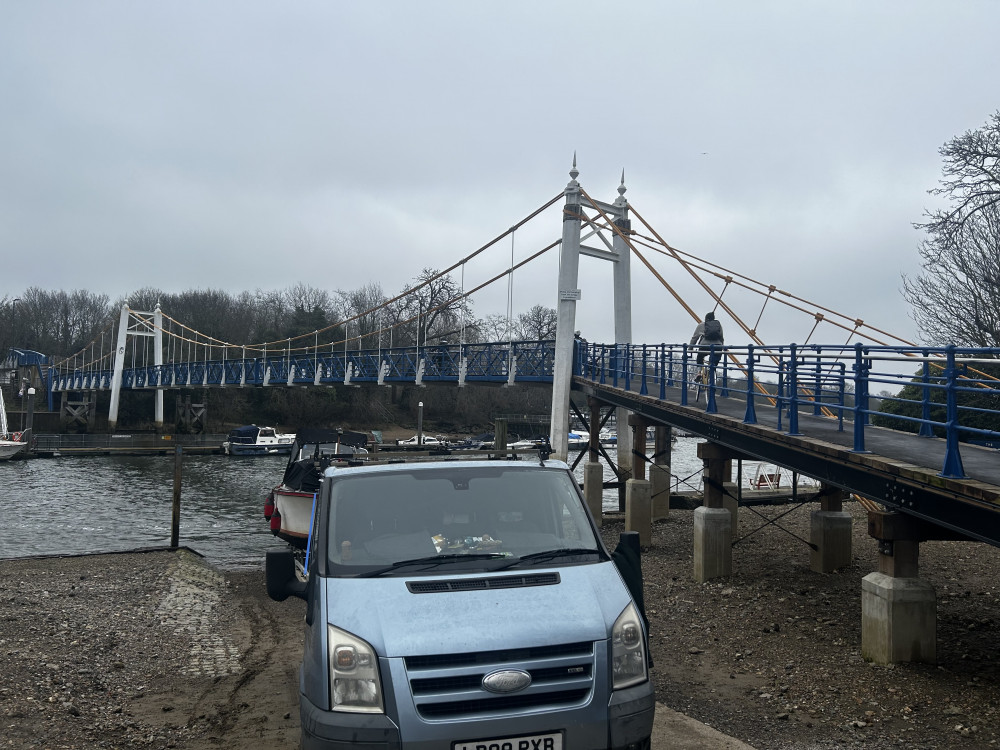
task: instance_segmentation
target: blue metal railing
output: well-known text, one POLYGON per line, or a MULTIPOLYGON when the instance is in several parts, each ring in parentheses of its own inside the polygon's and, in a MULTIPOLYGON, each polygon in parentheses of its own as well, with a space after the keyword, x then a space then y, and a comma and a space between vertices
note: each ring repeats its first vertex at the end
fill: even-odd
MULTIPOLYGON (((799 435, 803 413, 833 419, 841 431, 849 421, 853 434, 852 450, 865 453, 866 430, 875 419, 880 425, 946 439, 946 454, 941 476, 965 477, 959 445, 970 440, 1000 447, 1000 349, 804 345, 728 347, 709 350, 707 358, 723 355, 704 388, 705 403, 692 403, 698 348, 682 344, 597 344, 576 340, 573 375, 717 413, 719 397, 745 400, 744 423, 756 424, 758 408, 766 404, 777 409, 777 429, 799 435)), ((177 387, 335 384, 339 382, 375 383, 454 382, 552 382, 555 349, 553 341, 521 341, 513 342, 299 353, 278 350, 257 356, 130 368, 124 370, 122 388, 133 389, 177 387)), ((52 392, 109 389, 112 370, 51 372, 52 392)))
MULTIPOLYGON (((512 367, 514 382, 551 382, 553 374, 554 341, 517 341, 494 343, 442 345, 371 350, 291 352, 277 350, 257 356, 172 363, 125 368, 122 377, 122 389, 245 385, 249 386, 329 384, 340 382, 380 382, 395 383, 416 382, 418 374, 423 381, 457 382, 464 364, 466 382, 503 382, 510 379, 512 367)), ((59 373, 51 370, 52 392, 108 389, 111 385, 113 372, 110 368, 59 373)))
POLYGON ((725 355, 705 385, 705 403, 692 404, 690 393, 699 386, 694 377, 706 369, 696 364, 697 347, 673 344, 641 345, 578 343, 575 374, 594 381, 628 388, 633 379, 641 379, 640 393, 656 393, 660 398, 715 414, 718 410, 717 398, 737 397, 746 401, 744 423, 757 424, 757 407, 767 403, 777 410, 777 429, 793 435, 801 434, 800 415, 810 414, 836 420, 839 431, 847 420, 853 427, 853 452, 865 452, 866 429, 874 423, 923 435, 944 437, 947 443, 941 477, 965 478, 959 443, 972 441, 1000 447, 1000 348, 927 348, 855 345, 851 346, 795 345, 772 347, 748 346, 708 352, 725 355))

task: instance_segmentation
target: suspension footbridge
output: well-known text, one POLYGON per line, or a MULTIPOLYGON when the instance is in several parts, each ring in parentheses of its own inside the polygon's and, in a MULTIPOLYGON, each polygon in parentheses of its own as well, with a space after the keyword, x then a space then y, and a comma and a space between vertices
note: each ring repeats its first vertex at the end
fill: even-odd
MULTIPOLYGON (((47 372, 48 397, 106 389, 111 392, 109 423, 114 427, 122 391, 151 390, 157 394, 156 421, 161 425, 163 392, 187 388, 413 384, 459 387, 475 383, 552 386, 551 443, 555 455, 570 459, 567 438, 572 417, 591 427, 592 443, 583 455, 594 465, 599 457, 598 429, 613 415, 618 426, 618 460, 638 508, 655 505, 656 479, 645 480, 645 427, 662 431, 674 427, 705 437, 705 496, 695 574, 705 579, 726 574, 731 564, 731 512, 725 465, 742 457, 769 461, 823 481, 815 547, 824 551, 817 568, 825 570, 844 560, 841 503, 851 496, 865 504, 886 565, 871 590, 876 602, 893 601, 896 580, 916 578, 918 543, 928 539, 958 539, 1000 545, 1000 462, 995 448, 1000 442, 1000 387, 996 365, 1000 350, 920 346, 864 321, 672 247, 625 198, 624 176, 612 203, 594 199, 580 185, 575 163, 564 191, 487 244, 425 282, 461 272, 460 293, 406 315, 397 314, 402 297, 420 292, 420 285, 326 329, 282 340, 257 343, 227 342, 195 330, 162 311, 122 310, 115 338, 109 332, 47 372), (552 249, 559 252, 555 337, 538 340, 429 341, 421 322, 444 309, 461 309, 464 301, 491 284, 506 283, 552 249), (663 290, 662 314, 701 321, 694 309, 712 309, 726 324, 728 344, 711 353, 722 361, 706 383, 696 383, 698 347, 685 343, 636 343, 632 336, 632 268, 636 263, 650 273, 663 290), (467 287, 467 266, 561 200, 561 236, 496 274, 467 287), (610 263, 614 341, 594 344, 576 335, 580 258, 585 256, 610 263), (769 341, 762 327, 766 312, 776 307, 804 321, 802 343, 769 341), (688 279, 697 299, 681 294, 676 279, 688 279), (416 339, 401 345, 405 326, 416 327, 416 339)), ((891 604, 875 630, 884 634, 875 659, 900 660, 901 627, 891 604)), ((918 587, 909 589, 925 622, 934 598, 918 587)), ((927 624, 908 639, 927 648, 927 624)))

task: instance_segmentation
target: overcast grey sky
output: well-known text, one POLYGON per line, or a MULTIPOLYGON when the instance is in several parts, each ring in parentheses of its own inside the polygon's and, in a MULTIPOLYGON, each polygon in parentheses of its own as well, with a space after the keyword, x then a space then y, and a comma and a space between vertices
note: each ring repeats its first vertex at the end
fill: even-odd
MULTIPOLYGON (((939 146, 954 136, 983 125, 1000 104, 997 82, 1000 3, 995 0, 780 2, 639 0, 625 3, 519 1, 321 2, 64 2, 0 0, 0 248, 0 298, 29 288, 91 290, 118 298, 137 288, 253 290, 305 285, 348 291, 376 281, 392 296, 426 267, 444 268, 485 243, 563 190, 575 151, 583 187, 596 198, 613 201, 623 168, 630 201, 667 243, 911 339, 918 336, 899 291, 901 274, 918 272, 919 222, 940 176, 939 146)), ((686 340, 693 326, 641 265, 634 262, 634 340, 686 340)), ((589 339, 611 341, 609 270, 594 259, 582 259, 578 326, 589 339)), ((467 289, 560 236, 559 208, 466 271, 467 289)), ((556 250, 511 284, 515 313, 534 304, 556 305, 556 250)), ((768 312, 759 330, 767 340, 804 340, 811 325, 768 312)), ((508 289, 476 297, 476 314, 506 313, 508 289)), ((843 342, 843 333, 813 337, 813 342, 843 342)), ((754 321, 760 301, 745 304, 745 316, 754 321)), ((710 307, 704 295, 690 295, 696 309, 710 307)), ((661 273, 673 279, 678 269, 660 262, 661 273)), ((746 341, 729 326, 731 343, 746 341)))

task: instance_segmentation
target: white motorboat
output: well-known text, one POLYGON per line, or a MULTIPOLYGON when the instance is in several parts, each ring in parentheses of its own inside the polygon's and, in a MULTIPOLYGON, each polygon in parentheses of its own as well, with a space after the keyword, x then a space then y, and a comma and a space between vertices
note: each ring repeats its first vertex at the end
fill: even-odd
POLYGON ((255 425, 248 425, 232 430, 229 434, 226 441, 222 443, 224 454, 232 456, 259 456, 281 454, 290 454, 295 440, 295 434, 279 433, 272 427, 259 427, 255 425))
POLYGON ((440 437, 428 435, 423 435, 421 436, 415 435, 408 439, 402 439, 397 441, 397 445, 402 446, 416 446, 420 445, 433 446, 443 446, 445 441, 440 438, 440 437))
POLYGON ((303 549, 307 546, 314 501, 319 488, 323 471, 333 462, 340 460, 349 460, 367 452, 367 435, 363 433, 324 429, 303 429, 296 433, 282 480, 265 498, 264 515, 273 534, 294 546, 303 549))
POLYGON ((0 390, 0 460, 4 460, 9 459, 23 450, 27 445, 27 441, 23 439, 22 433, 18 432, 10 433, 8 430, 8 425, 7 416, 4 403, 2 390, 0 390))

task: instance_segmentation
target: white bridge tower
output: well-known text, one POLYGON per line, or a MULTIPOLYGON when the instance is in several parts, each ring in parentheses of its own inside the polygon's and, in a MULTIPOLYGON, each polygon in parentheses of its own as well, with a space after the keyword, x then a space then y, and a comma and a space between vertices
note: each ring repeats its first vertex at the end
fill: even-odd
MULTIPOLYGON (((162 372, 163 357, 162 340, 162 313, 158 303, 153 313, 130 310, 128 304, 124 304, 121 311, 111 386, 111 394, 108 423, 110 432, 116 431, 121 388, 129 337, 153 337, 153 364, 156 368, 155 415, 155 430, 161 433, 163 425, 163 402, 164 386, 162 372)), ((145 383, 145 387, 149 387, 149 383, 145 383)))
MULTIPOLYGON (((570 398, 577 304, 582 298, 578 283, 580 254, 611 262, 613 267, 613 302, 615 343, 631 343, 632 332, 631 311, 630 249, 622 236, 630 232, 623 171, 617 199, 611 204, 595 201, 584 196, 582 189, 576 178, 579 174, 574 154, 571 181, 566 185, 558 284, 556 335, 550 437, 554 457, 566 460, 568 456, 568 434, 570 422, 570 398), (588 210, 597 214, 597 220, 588 223, 588 232, 583 236, 582 227, 588 210), (604 247, 591 247, 582 243, 596 237, 604 247), (618 231, 608 226, 609 221, 618 231)), ((616 417, 618 432, 618 455, 631 457, 632 435, 628 429, 627 410, 619 407, 616 417)))

